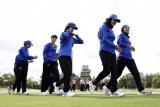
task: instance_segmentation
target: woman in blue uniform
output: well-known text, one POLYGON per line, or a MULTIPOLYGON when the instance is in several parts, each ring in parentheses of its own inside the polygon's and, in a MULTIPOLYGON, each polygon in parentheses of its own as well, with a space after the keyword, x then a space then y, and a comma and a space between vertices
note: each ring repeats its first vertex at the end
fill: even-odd
POLYGON ((30 40, 26 40, 24 43, 24 46, 19 49, 19 53, 18 55, 16 67, 16 71, 18 75, 17 87, 17 91, 19 94, 21 85, 22 82, 22 94, 24 95, 28 95, 27 91, 26 90, 26 82, 27 78, 28 66, 28 60, 37 59, 37 58, 36 54, 35 56, 30 56, 29 53, 28 49, 32 46, 33 46, 32 42, 30 40))
MULTIPOLYGON (((112 95, 119 96, 124 96, 124 93, 118 91, 117 86, 117 80, 116 63, 116 57, 115 50, 118 50, 116 51, 121 52, 122 50, 120 47, 114 44, 115 37, 114 33, 112 29, 117 23, 120 23, 120 18, 119 20, 116 14, 113 14, 109 16, 99 30, 98 35, 98 37, 100 41, 100 56, 102 63, 103 67, 103 71, 99 73, 97 77, 92 83, 92 85, 90 85, 91 93, 93 94, 95 93, 96 85, 99 82, 103 79, 108 75, 111 73, 111 77, 110 81, 111 85, 110 90, 111 91, 112 95)), ((107 95, 109 91, 109 90, 106 90, 107 95)), ((107 86, 108 88, 108 85, 107 86)))
POLYGON ((122 25, 121 32, 122 32, 119 36, 117 43, 119 47, 121 47, 123 50, 124 51, 120 52, 118 57, 117 64, 117 77, 118 79, 121 75, 125 67, 126 66, 129 70, 130 71, 134 78, 139 92, 138 91, 138 95, 150 95, 151 93, 152 92, 148 92, 144 91, 144 86, 143 88, 139 72, 137 67, 135 61, 132 56, 132 52, 136 51, 135 50, 134 46, 132 46, 129 35, 130 27, 128 25, 124 25, 123 27, 122 25))
POLYGON ((55 44, 57 40, 57 35, 52 35, 51 38, 51 42, 46 44, 43 51, 43 57, 44 61, 43 66, 42 81, 41 86, 41 95, 47 95, 48 93, 46 92, 49 86, 50 86, 50 93, 53 93, 51 92, 53 88, 53 81, 55 82, 59 81, 59 76, 58 65, 56 56, 57 46, 56 44, 55 44))
MULTIPOLYGON (((18 82, 20 77, 18 76, 20 76, 18 72, 17 73, 16 68, 18 60, 18 55, 16 55, 14 66, 14 69, 13 70, 15 75, 15 79, 14 83, 10 86, 8 88, 8 93, 11 94, 21 94, 17 89, 17 93, 15 93, 15 89, 17 88, 18 82)), ((28 60, 28 63, 32 63, 34 61, 32 60, 28 60)))
POLYGON ((69 92, 69 91, 71 75, 72 75, 72 48, 74 44, 83 44, 83 40, 76 34, 74 34, 74 30, 77 30, 78 28, 75 23, 71 22, 69 23, 68 23, 63 33, 61 34, 60 39, 60 49, 58 55, 59 60, 61 69, 63 74, 63 78, 58 82, 56 82, 53 84, 55 88, 55 93, 58 93, 59 89, 59 86, 63 83, 64 83, 63 94, 63 96, 73 96, 76 94, 69 92))

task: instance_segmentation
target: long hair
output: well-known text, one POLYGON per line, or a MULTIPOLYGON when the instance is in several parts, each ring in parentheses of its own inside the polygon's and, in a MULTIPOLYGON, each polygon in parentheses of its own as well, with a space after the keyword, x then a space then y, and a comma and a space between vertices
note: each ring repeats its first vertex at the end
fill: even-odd
POLYGON ((103 23, 107 25, 108 25, 108 26, 111 30, 113 27, 111 23, 112 19, 113 18, 106 18, 105 22, 103 23))
POLYGON ((26 46, 27 45, 26 42, 25 40, 23 45, 26 46))
POLYGON ((105 23, 104 21, 105 24, 110 23, 111 23, 112 18, 106 18, 105 23))
POLYGON ((66 26, 66 29, 65 27, 64 32, 70 28, 70 26, 66 26))

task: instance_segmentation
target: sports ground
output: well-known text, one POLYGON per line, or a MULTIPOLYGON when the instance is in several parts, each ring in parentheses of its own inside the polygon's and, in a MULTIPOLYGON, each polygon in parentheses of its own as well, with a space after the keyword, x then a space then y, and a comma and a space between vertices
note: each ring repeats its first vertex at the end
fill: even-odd
POLYGON ((75 92, 77 93, 76 96, 72 97, 64 97, 56 95, 40 96, 36 91, 27 96, 21 95, 10 95, 4 92, 5 93, 0 93, 0 107, 160 107, 160 97, 159 90, 154 90, 153 95, 147 96, 137 96, 136 94, 136 90, 132 90, 132 91, 125 90, 126 95, 125 97, 121 97, 107 96, 103 94, 100 92, 95 95, 90 95, 89 93, 85 93, 75 92))

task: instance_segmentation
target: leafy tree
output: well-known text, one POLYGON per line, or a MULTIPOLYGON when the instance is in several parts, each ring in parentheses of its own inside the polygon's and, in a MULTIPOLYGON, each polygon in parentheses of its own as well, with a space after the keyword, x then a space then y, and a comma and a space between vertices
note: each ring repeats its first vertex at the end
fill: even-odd
POLYGON ((160 75, 156 75, 153 79, 152 83, 153 82, 154 89, 155 88, 160 88, 160 75))
POLYGON ((147 88, 152 88, 152 83, 154 76, 153 74, 148 74, 150 75, 146 74, 144 81, 144 86, 147 88))
POLYGON ((2 77, 2 84, 6 86, 11 85, 15 79, 15 76, 14 75, 10 73, 5 73, 7 74, 3 74, 2 77))

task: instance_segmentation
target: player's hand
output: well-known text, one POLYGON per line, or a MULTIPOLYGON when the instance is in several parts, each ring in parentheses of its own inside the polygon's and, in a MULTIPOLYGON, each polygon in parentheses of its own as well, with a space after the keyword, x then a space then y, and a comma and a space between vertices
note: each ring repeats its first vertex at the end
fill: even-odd
POLYGON ((35 59, 37 59, 39 57, 36 55, 32 57, 35 59))
POLYGON ((133 46, 129 45, 128 47, 131 51, 135 51, 135 48, 133 46))
POLYGON ((71 34, 72 36, 76 36, 78 34, 72 33, 71 34))
POLYGON ((122 48, 118 47, 116 50, 119 52, 122 52, 122 48))
POLYGON ((31 60, 28 60, 28 63, 33 63, 35 61, 31 60))

